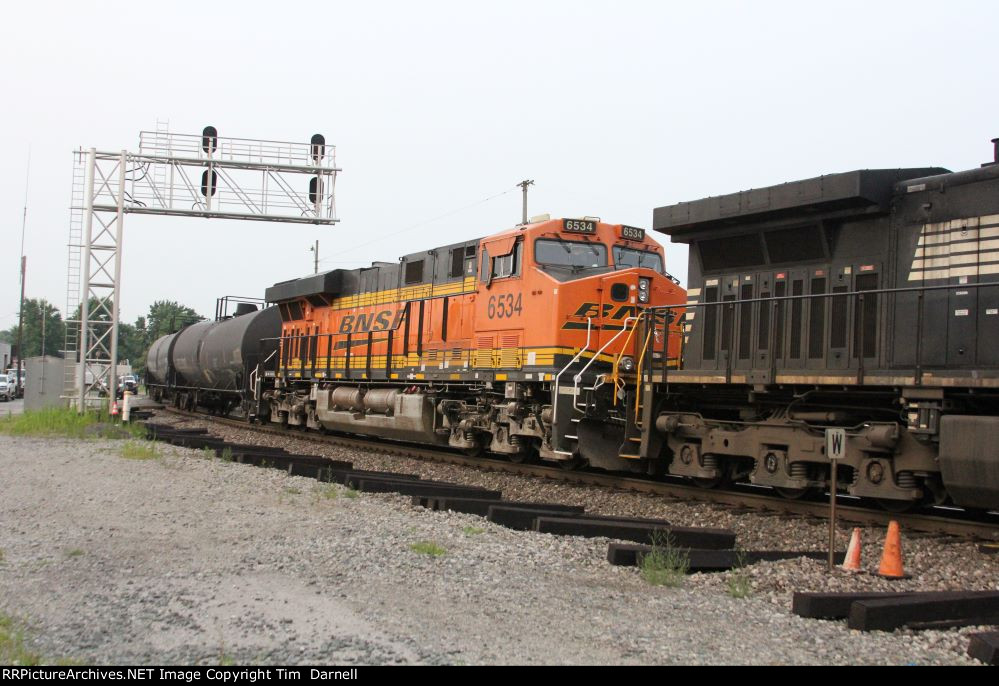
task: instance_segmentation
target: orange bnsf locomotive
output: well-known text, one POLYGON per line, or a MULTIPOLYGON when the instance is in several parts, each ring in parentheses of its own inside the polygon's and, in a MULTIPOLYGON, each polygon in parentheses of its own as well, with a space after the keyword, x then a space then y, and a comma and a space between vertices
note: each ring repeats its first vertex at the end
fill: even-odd
POLYGON ((658 364, 675 364, 680 355, 680 328, 672 315, 647 319, 646 308, 686 302, 686 292, 665 272, 662 248, 641 229, 586 219, 544 220, 484 238, 441 247, 359 269, 334 271, 276 284, 265 293, 273 307, 219 322, 203 322, 156 342, 149 354, 149 374, 154 393, 189 407, 208 407, 227 414, 240 405, 246 416, 260 421, 454 447, 473 454, 485 451, 504 454, 517 461, 539 458, 574 466, 585 460, 595 467, 650 471, 650 461, 640 459, 636 371, 646 354, 658 364), (224 340, 231 353, 216 350, 224 340))

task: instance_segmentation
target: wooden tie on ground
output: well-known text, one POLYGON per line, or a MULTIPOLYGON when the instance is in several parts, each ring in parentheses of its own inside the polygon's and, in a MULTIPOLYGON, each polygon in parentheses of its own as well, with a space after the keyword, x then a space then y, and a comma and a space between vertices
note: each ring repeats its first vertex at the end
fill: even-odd
POLYGON ((999 632, 986 632, 986 633, 971 634, 968 649, 968 655, 988 665, 999 666, 999 632))
MULTIPOLYGON (((747 551, 707 549, 683 549, 689 560, 688 573, 705 572, 719 572, 763 561, 776 561, 803 557, 819 560, 827 560, 827 553, 810 551, 747 551)), ((643 557, 654 549, 651 545, 611 543, 608 546, 608 563, 617 566, 641 566, 643 557)), ((838 560, 842 560, 844 553, 837 553, 838 560)))
POLYGON ((847 619, 849 628, 863 631, 880 630, 888 631, 904 627, 919 629, 998 624, 999 620, 999 591, 942 591, 934 592, 830 593, 794 593, 791 612, 803 617, 831 619, 847 619))
POLYGON ((674 547, 720 550, 731 549, 735 544, 735 532, 723 529, 676 527, 641 522, 625 521, 616 518, 606 519, 575 517, 546 516, 537 518, 534 531, 560 535, 574 535, 588 537, 603 537, 647 543, 669 540, 674 547))
MULTIPOLYGON (((205 429, 179 429, 146 424, 148 437, 185 447, 210 450, 218 456, 226 455, 237 462, 288 470, 288 474, 335 482, 362 491, 376 493, 395 493, 412 496, 413 504, 435 510, 450 510, 480 515, 495 523, 517 530, 535 531, 557 535, 598 536, 648 543, 669 540, 672 545, 690 549, 702 557, 695 556, 693 571, 731 567, 739 559, 732 549, 735 544, 735 532, 722 529, 675 527, 668 520, 632 517, 586 515, 583 507, 557 504, 503 501, 501 492, 481 487, 422 479, 418 475, 353 469, 352 463, 307 455, 293 455, 280 448, 228 443, 222 439, 208 435, 205 429)), ((758 559, 782 559, 800 554, 760 553, 758 559)))

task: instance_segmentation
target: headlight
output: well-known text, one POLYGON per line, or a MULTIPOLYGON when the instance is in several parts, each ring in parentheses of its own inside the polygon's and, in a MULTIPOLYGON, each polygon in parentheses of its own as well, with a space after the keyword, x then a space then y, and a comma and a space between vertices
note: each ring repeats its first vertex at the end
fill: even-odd
POLYGON ((638 302, 644 304, 649 302, 650 296, 650 280, 645 278, 640 278, 638 285, 638 302))
POLYGON ((627 356, 623 356, 620 360, 619 365, 619 369, 625 372, 632 372, 635 368, 635 361, 633 357, 627 356))

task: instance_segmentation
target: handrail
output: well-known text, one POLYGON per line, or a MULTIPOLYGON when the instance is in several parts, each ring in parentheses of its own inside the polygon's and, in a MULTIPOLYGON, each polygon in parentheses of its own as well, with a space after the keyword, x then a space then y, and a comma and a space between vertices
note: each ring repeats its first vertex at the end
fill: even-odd
POLYGON ((619 353, 615 359, 612 368, 612 378, 615 386, 615 390, 612 403, 615 408, 617 404, 617 385, 619 378, 619 364, 638 326, 645 315, 644 309, 640 313, 627 339, 624 343, 619 353))
MULTIPOLYGON (((648 344, 655 329, 654 323, 653 326, 647 333, 643 347, 636 366, 636 383, 635 406, 635 420, 637 425, 639 421, 639 407, 641 395, 641 384, 643 380, 642 366, 644 362, 645 355, 648 348, 648 344)), ((663 362, 668 365, 668 359, 663 362)))
MULTIPOLYGON (((878 352, 869 356, 866 351, 871 342, 867 339, 866 323, 869 315, 865 304, 869 298, 887 297, 898 306, 904 305, 915 307, 915 360, 913 366, 917 385, 921 385, 923 376, 923 336, 926 323, 924 310, 927 306, 927 295, 934 292, 945 294, 951 291, 967 291, 992 288, 999 289, 999 280, 973 283, 925 285, 789 295, 749 298, 725 301, 703 302, 649 306, 646 311, 663 312, 704 310, 708 312, 721 307, 736 309, 742 305, 760 305, 772 307, 767 345, 771 378, 776 378, 782 351, 775 349, 778 332, 778 314, 786 303, 800 301, 812 302, 821 299, 845 298, 849 302, 855 303, 854 338, 851 346, 849 341, 845 347, 853 349, 848 358, 856 361, 856 367, 846 366, 841 369, 854 371, 858 384, 863 384, 869 361, 878 358, 878 352), (911 296, 911 301, 900 296, 911 296)), ((733 350, 730 341, 726 365, 731 365, 733 350)), ((686 327, 690 324, 685 322, 681 338, 681 351, 684 346, 686 327)), ((899 332, 881 332, 878 336, 897 336, 899 332)), ((909 365, 897 362, 892 368, 902 369, 909 365)), ((783 331, 787 333, 790 320, 784 320, 783 331)), ((731 369, 726 369, 726 378, 730 378, 731 369)), ((664 357, 664 370, 668 365, 668 359, 664 357)), ((736 333, 734 327, 729 336, 735 337, 736 333)), ((887 354, 888 350, 882 350, 880 354, 887 354)))
POLYGON ((604 351, 626 331, 631 320, 638 321, 639 317, 632 317, 628 316, 625 320, 621 329, 596 352, 582 369, 574 376, 573 405, 575 409, 579 410, 577 401, 578 397, 578 389, 582 376, 604 351))

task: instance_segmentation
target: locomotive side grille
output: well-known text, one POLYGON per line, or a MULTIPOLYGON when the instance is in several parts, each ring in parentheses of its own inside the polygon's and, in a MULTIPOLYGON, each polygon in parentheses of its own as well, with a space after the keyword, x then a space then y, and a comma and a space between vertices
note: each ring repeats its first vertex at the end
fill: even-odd
POLYGON ((494 337, 490 335, 476 337, 476 348, 473 355, 473 367, 478 368, 491 368, 494 366, 493 361, 493 353, 494 337))
POLYGON ((508 368, 519 369, 521 366, 520 332, 501 333, 500 339, 499 362, 498 366, 502 368, 508 368))

